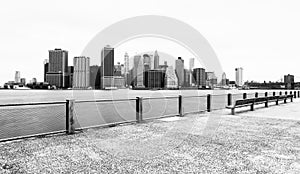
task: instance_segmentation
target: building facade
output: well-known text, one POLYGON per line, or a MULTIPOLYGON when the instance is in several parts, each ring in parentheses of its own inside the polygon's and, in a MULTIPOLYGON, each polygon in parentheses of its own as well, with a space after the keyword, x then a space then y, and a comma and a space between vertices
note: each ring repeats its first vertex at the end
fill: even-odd
POLYGON ((168 66, 165 74, 165 88, 170 89, 177 89, 178 87, 178 79, 174 69, 173 70, 173 66, 168 66))
POLYGON ((243 68, 239 67, 241 68, 237 68, 235 69, 236 79, 236 84, 239 88, 240 87, 244 85, 243 82, 243 68))
POLYGON ((100 83, 100 66, 94 65, 92 66, 90 66, 90 85, 92 88, 93 89, 99 89, 101 88, 100 83))
POLYGON ((15 74, 15 83, 20 83, 21 82, 20 79, 21 79, 20 75, 20 71, 16 71, 15 74))
POLYGON ((115 86, 113 85, 114 79, 113 80, 114 75, 114 48, 113 48, 108 45, 104 47, 101 52, 101 89, 109 88, 115 86), (110 86, 111 85, 113 86, 110 86))
POLYGON ((193 69, 193 77, 195 85, 199 88, 205 88, 206 86, 206 76, 205 69, 203 68, 197 68, 193 69))
POLYGON ((144 84, 147 89, 162 89, 164 88, 165 72, 162 70, 149 70, 144 72, 144 84))
POLYGON ((159 69, 159 56, 157 50, 156 50, 154 54, 154 69, 159 69))
POLYGON ((134 87, 137 88, 142 88, 146 87, 144 85, 144 76, 143 78, 144 72, 143 74, 144 70, 144 65, 143 60, 141 55, 135 55, 134 58, 134 77, 133 77, 135 82, 134 83, 134 87))
POLYGON ((60 49, 56 48, 58 49, 50 50, 49 51, 49 68, 47 73, 46 74, 46 83, 47 81, 50 85, 54 85, 58 88, 67 88, 69 84, 68 81, 68 75, 67 77, 68 71, 68 51, 60 49))
POLYGON ((74 57, 73 62, 74 67, 73 80, 73 89, 88 89, 86 88, 90 87, 90 58, 88 57, 81 56, 79 57, 74 57))
POLYGON ((289 75, 285 75, 284 78, 284 82, 286 89, 294 89, 295 87, 294 75, 287 74, 289 75))
POLYGON ((184 86, 184 61, 181 57, 177 57, 179 58, 175 61, 175 70, 178 80, 178 82, 179 88, 184 86))

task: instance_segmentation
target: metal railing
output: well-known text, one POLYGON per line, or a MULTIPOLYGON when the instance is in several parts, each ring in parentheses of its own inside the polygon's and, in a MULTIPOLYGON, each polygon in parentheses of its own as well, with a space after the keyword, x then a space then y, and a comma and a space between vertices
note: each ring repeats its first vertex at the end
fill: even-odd
POLYGON ((300 91, 276 91, 262 93, 245 93, 213 95, 211 94, 199 96, 176 96, 151 98, 147 97, 139 97, 128 99, 81 100, 67 99, 66 101, 54 102, 29 103, 15 104, 4 104, 0 105, 0 142, 20 139, 61 133, 72 134, 76 131, 91 128, 107 126, 112 126, 127 123, 140 123, 147 120, 173 116, 184 116, 185 114, 207 112, 223 109, 228 105, 232 105, 236 100, 249 98, 269 96, 293 94, 295 98, 300 98, 300 91))

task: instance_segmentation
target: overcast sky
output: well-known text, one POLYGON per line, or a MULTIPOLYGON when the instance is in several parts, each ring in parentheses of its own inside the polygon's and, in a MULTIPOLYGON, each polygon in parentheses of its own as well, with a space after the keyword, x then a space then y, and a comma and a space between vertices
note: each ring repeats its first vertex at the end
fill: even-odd
MULTIPOLYGON (((225 72, 230 79, 234 79, 234 67, 244 67, 244 79, 260 81, 266 80, 276 81, 282 79, 284 74, 290 73, 296 75, 296 80, 300 81, 300 54, 299 50, 300 42, 300 1, 279 0, 212 0, 208 1, 190 0, 185 1, 173 0, 153 0, 149 1, 137 0, 75 1, 37 0, 15 1, 2 1, 0 8, 0 19, 1 23, 0 32, 1 57, 0 70, 0 85, 9 80, 14 80, 14 74, 16 70, 21 71, 21 76, 28 80, 36 76, 39 82, 43 80, 43 60, 48 58, 48 49, 61 48, 69 51, 69 61, 71 65, 73 56, 79 56, 86 45, 96 34, 106 27, 114 23, 127 18, 143 15, 160 15, 175 18, 190 25, 199 31, 210 43, 217 55, 225 72)), ((180 56, 187 61, 191 56, 188 51, 177 49, 171 50, 173 43, 165 44, 161 41, 153 45, 142 45, 138 42, 147 42, 146 38, 138 41, 131 41, 116 49, 116 59, 123 62, 124 51, 128 49, 129 54, 133 54, 154 49, 165 52, 176 57, 180 56)))

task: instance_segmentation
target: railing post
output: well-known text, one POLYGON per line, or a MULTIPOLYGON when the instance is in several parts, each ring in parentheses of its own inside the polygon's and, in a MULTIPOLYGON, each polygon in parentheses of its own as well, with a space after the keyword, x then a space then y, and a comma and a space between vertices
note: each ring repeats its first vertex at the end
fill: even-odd
POLYGON ((182 95, 179 95, 178 100, 179 116, 182 117, 184 115, 183 110, 183 99, 182 95))
POLYGON ((232 94, 230 92, 228 95, 228 100, 227 98, 228 104, 227 102, 228 106, 232 105, 232 94))
POLYGON ((276 92, 273 92, 273 96, 276 96, 276 92))
POLYGON ((207 97, 207 112, 211 112, 211 94, 208 94, 207 97))
POLYGON ((292 93, 294 92, 290 91, 290 95, 294 94, 292 93))
POLYGON ((295 90, 294 93, 294 98, 297 98, 297 94, 295 90))
POLYGON ((298 91, 298 98, 300 98, 300 91, 298 91))
POLYGON ((66 133, 69 134, 73 134, 75 133, 74 118, 75 113, 74 110, 75 100, 73 99, 67 99, 66 102, 66 133))
POLYGON ((288 95, 288 93, 289 92, 285 91, 285 95, 288 95))
POLYGON ((282 91, 280 91, 279 93, 280 97, 282 95, 282 91))
POLYGON ((265 107, 268 107, 268 99, 267 96, 268 98, 268 92, 265 92, 265 96, 267 99, 266 99, 265 107))
POLYGON ((255 98, 258 98, 258 92, 255 93, 255 98))
POLYGON ((141 123, 143 119, 142 116, 143 110, 142 106, 142 102, 143 98, 141 97, 136 97, 136 119, 137 123, 141 123))
POLYGON ((247 99, 247 93, 243 93, 243 99, 247 99))

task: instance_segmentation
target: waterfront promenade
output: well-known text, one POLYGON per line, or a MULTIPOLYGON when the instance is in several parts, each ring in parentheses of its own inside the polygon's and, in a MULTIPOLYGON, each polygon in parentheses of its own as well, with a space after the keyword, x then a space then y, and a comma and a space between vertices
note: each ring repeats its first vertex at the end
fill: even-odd
POLYGON ((300 173, 300 99, 295 99, 293 103, 281 104, 277 106, 271 104, 269 108, 257 105, 255 111, 249 111, 249 108, 238 109, 235 116, 230 115, 230 110, 226 109, 207 113, 186 115, 182 117, 172 117, 150 121, 139 124, 126 124, 114 127, 91 129, 72 135, 60 135, 22 140, 13 142, 0 143, 0 173, 129 173, 153 173, 157 172, 164 173, 300 173))

